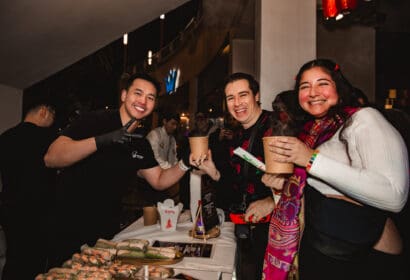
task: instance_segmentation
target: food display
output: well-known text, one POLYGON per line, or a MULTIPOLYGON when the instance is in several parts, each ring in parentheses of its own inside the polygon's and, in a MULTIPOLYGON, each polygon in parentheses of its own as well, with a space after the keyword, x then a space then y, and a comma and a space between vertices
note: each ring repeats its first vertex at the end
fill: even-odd
POLYGON ((163 264, 174 263, 182 260, 182 257, 174 247, 162 248, 150 247, 148 240, 138 239, 132 239, 115 242, 103 239, 99 239, 93 247, 86 245, 81 246, 81 252, 73 254, 71 259, 66 261, 61 268, 52 268, 46 273, 38 275, 34 280, 85 280, 89 279, 98 280, 126 280, 139 279, 147 276, 151 279, 165 279, 173 276, 173 269, 159 266, 159 264, 163 264))

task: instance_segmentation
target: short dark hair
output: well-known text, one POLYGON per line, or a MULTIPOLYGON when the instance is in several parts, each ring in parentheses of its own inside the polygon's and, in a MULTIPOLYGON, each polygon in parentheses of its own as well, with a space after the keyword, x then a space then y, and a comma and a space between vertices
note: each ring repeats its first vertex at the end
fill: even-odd
POLYGON ((49 96, 41 95, 35 96, 29 95, 31 96, 25 96, 23 104, 23 116, 24 116, 28 115, 26 114, 37 109, 41 106, 46 106, 49 110, 54 112, 55 114, 56 108, 56 103, 54 99, 49 96))
POLYGON ((176 120, 179 124, 180 120, 180 115, 178 113, 172 112, 165 112, 163 115, 162 119, 164 120, 164 118, 167 122, 173 119, 174 120, 176 120))
POLYGON ((240 72, 237 72, 232 74, 225 80, 224 85, 224 90, 226 88, 227 84, 231 83, 235 81, 242 80, 247 80, 249 84, 249 87, 254 95, 256 95, 259 91, 259 84, 253 76, 249 74, 240 72))
POLYGON ((154 86, 157 91, 157 93, 159 93, 161 89, 160 83, 153 77, 147 74, 148 73, 138 72, 140 73, 136 73, 129 76, 125 76, 123 82, 123 88, 127 90, 128 90, 134 81, 134 80, 139 79, 141 79, 149 82, 154 85, 154 86))

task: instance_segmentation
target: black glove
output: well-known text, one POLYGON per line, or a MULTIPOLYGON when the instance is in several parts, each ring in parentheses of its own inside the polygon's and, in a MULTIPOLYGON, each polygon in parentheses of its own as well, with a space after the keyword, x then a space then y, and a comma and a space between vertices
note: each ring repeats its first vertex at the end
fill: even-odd
POLYGON ((137 120, 133 117, 130 121, 121 128, 117 130, 104 134, 95 137, 95 139, 96 145, 98 150, 104 147, 106 147, 115 144, 121 144, 128 143, 132 142, 132 139, 141 138, 145 137, 144 136, 139 134, 135 134, 127 132, 128 128, 137 120))

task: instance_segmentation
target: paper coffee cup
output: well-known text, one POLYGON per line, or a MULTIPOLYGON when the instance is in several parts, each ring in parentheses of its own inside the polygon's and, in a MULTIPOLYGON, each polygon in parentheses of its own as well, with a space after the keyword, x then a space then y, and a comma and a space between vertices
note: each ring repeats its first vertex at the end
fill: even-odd
POLYGON ((149 226, 157 223, 158 218, 158 214, 157 209, 155 206, 145 206, 147 207, 143 207, 143 212, 144 226, 149 226))
POLYGON ((207 154, 208 150, 208 136, 191 136, 193 137, 189 137, 189 139, 190 149, 194 160, 198 159, 202 156, 207 154))
POLYGON ((293 173, 294 167, 293 163, 284 163, 275 161, 275 155, 273 152, 269 151, 269 147, 268 142, 276 138, 285 137, 283 136, 270 136, 266 137, 263 137, 264 157, 265 159, 266 173, 275 174, 288 174, 293 173))

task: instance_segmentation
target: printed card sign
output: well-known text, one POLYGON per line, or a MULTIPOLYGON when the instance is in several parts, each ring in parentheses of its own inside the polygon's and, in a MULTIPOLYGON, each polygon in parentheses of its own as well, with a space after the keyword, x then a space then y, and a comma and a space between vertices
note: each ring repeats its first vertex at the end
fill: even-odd
POLYGON ((219 225, 219 220, 215 204, 215 193, 212 185, 213 181, 209 176, 203 175, 201 179, 201 193, 202 215, 203 225, 206 231, 207 231, 219 225))

